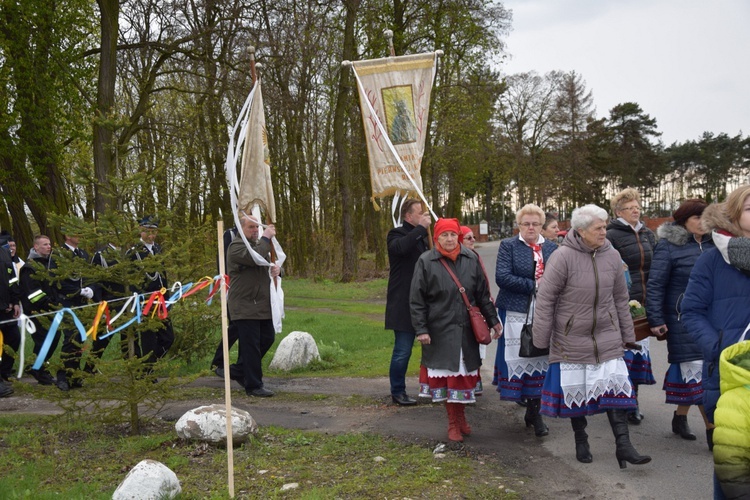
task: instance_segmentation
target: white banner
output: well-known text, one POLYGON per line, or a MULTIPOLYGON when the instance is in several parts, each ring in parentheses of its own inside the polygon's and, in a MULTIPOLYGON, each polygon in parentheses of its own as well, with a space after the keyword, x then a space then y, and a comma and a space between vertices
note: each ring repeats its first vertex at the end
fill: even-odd
POLYGON ((391 195, 397 192, 422 192, 421 167, 427 130, 430 99, 435 70, 436 53, 421 54, 351 62, 358 85, 363 122, 368 151, 373 198, 391 195))
POLYGON ((260 76, 258 76, 255 87, 247 124, 247 129, 242 156, 242 163, 238 198, 239 210, 249 214, 255 204, 262 208, 267 222, 271 223, 276 222, 275 203, 271 180, 269 151, 262 97, 260 76))

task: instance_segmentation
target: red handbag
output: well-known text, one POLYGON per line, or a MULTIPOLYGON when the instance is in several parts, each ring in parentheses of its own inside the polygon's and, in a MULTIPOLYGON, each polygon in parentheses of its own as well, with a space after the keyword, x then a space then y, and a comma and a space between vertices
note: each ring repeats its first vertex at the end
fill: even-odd
POLYGON ((461 284, 456 276, 447 264, 441 257, 440 261, 449 273, 456 284, 461 294, 469 315, 471 327, 477 342, 485 345, 490 344, 492 340, 490 329, 478 306, 472 306, 466 294, 465 288, 461 284))

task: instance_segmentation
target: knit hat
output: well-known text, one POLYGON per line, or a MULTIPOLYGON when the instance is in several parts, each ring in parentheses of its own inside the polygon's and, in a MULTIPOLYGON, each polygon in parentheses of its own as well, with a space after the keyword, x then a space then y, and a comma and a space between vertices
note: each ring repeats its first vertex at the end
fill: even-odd
POLYGON ((451 231, 456 233, 459 237, 462 233, 459 221, 455 218, 439 218, 435 225, 434 232, 434 241, 437 241, 440 234, 447 231, 451 231))

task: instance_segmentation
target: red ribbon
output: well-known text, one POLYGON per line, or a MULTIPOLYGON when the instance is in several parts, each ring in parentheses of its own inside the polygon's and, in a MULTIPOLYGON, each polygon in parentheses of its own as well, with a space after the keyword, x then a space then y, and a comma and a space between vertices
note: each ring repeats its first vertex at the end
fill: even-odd
POLYGON ((213 278, 205 278, 192 287, 187 293, 183 294, 182 299, 186 298, 195 293, 205 288, 213 283, 213 278))
POLYGON ((212 300, 213 296, 220 290, 220 284, 222 280, 225 284, 225 288, 228 292, 229 286, 229 276, 225 274, 223 277, 215 281, 215 286, 211 290, 207 298, 207 302, 212 300))
POLYGON ((149 298, 143 310, 143 315, 147 316, 155 302, 157 303, 154 310, 160 320, 164 320, 168 317, 168 312, 165 298, 162 291, 155 291, 149 298))

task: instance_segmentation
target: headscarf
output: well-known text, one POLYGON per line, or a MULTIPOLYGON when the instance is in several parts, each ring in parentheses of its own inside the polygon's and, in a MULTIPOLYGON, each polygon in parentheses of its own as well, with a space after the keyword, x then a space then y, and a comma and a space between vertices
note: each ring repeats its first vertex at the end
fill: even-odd
POLYGON ((460 226, 459 241, 460 244, 463 244, 464 237, 469 233, 470 233, 474 232, 467 226, 460 226))
POLYGON ((441 255, 455 262, 460 251, 460 244, 456 245, 455 249, 449 252, 442 248, 438 241, 439 235, 447 231, 455 232, 459 237, 459 242, 462 234, 459 222, 456 218, 439 218, 435 225, 434 232, 434 237, 435 247, 441 255))

